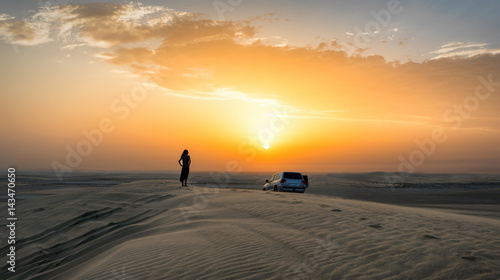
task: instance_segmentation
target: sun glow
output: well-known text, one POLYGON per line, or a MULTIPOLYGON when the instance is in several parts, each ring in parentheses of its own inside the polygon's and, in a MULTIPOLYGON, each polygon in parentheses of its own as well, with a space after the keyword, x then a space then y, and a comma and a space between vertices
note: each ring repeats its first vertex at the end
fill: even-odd
POLYGON ((271 146, 267 143, 265 143, 264 146, 265 149, 269 149, 270 147, 271 146))

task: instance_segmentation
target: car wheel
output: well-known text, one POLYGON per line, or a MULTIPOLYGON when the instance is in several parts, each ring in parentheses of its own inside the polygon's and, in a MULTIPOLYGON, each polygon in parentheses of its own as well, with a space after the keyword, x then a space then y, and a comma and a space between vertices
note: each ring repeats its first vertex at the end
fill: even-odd
POLYGON ((276 193, 278 191, 278 187, 276 186, 275 185, 273 189, 276 193))

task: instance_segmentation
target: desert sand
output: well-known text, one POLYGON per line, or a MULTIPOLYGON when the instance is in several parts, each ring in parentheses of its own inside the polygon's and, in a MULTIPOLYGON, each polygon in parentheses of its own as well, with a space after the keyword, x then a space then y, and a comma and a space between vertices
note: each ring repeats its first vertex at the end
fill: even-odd
MULTIPOLYGON (((265 192, 253 183, 242 187, 238 181, 225 185, 207 184, 195 178, 189 187, 181 187, 177 180, 141 180, 109 187, 88 187, 41 190, 36 192, 37 197, 18 202, 17 252, 16 273, 10 273, 4 265, 0 274, 1 279, 344 279, 500 279, 500 219, 494 215, 471 215, 423 205, 412 207, 354 199, 349 194, 342 197, 328 195, 323 179, 311 180, 318 186, 314 192, 314 184, 306 194, 265 192)), ((6 236, 2 236, 2 256, 7 255, 6 236)), ((470 209, 482 212, 479 204, 470 209)), ((345 193, 346 189, 336 189, 336 193, 345 193)), ((487 212, 495 212, 490 204, 487 212)))

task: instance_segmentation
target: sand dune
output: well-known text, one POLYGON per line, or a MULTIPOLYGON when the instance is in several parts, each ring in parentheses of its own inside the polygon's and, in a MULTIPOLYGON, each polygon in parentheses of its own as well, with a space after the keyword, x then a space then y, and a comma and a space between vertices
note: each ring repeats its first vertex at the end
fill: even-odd
MULTIPOLYGON (((19 202, 19 216, 16 273, 7 272, 4 265, 0 275, 2 279, 433 279, 500 279, 500 220, 449 213, 429 209, 405 207, 310 194, 280 193, 227 188, 180 187, 178 181, 145 180, 104 188, 63 189, 54 194, 19 202)), ((3 246, 1 253, 5 256, 8 247, 3 246)))

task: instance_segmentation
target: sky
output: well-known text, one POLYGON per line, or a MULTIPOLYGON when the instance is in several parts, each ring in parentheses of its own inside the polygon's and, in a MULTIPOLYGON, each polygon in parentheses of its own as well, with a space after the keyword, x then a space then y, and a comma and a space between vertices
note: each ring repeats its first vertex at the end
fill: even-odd
POLYGON ((52 0, 48 1, 0 1, 0 109, 2 113, 0 148, 0 166, 27 170, 52 170, 59 176, 75 170, 177 170, 180 153, 188 148, 192 159, 191 170, 218 172, 278 172, 283 170, 305 172, 435 172, 499 173, 500 159, 500 26, 499 1, 402 1, 250 1, 246 0, 182 1, 99 1, 52 0))

